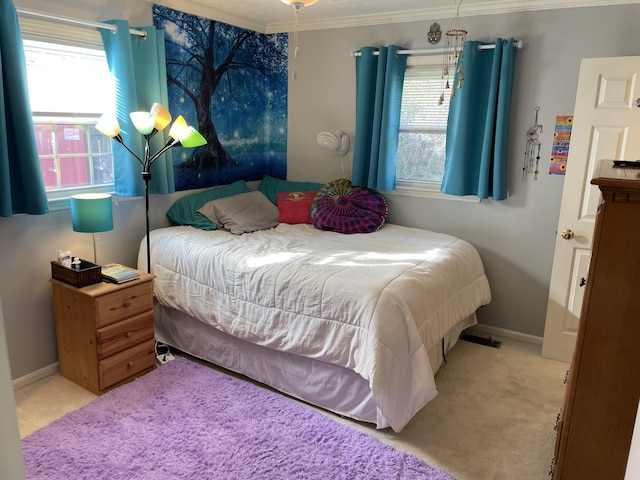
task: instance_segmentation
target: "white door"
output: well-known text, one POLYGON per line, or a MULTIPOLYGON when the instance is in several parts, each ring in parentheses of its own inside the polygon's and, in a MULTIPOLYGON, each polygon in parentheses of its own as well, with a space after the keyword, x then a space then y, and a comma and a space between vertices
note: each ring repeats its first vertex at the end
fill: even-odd
POLYGON ((550 287, 542 353, 544 357, 570 362, 573 354, 584 290, 583 286, 587 278, 595 216, 600 199, 599 188, 589 184, 598 160, 609 159, 636 160, 640 158, 640 110, 634 102, 640 97, 640 57, 612 57, 606 58, 583 59, 579 77, 570 146, 559 220, 550 287))

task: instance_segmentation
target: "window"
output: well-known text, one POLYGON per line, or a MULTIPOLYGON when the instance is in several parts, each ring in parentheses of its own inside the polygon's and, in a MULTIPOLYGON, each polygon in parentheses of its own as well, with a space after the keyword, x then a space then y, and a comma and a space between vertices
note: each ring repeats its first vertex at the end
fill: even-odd
POLYGON ((34 122, 36 142, 46 190, 50 200, 67 197, 79 191, 113 191, 113 157, 111 140, 95 130, 94 126, 101 114, 111 109, 113 102, 113 83, 103 50, 64 45, 25 39, 24 45, 29 91, 34 122))
POLYGON ((445 91, 445 102, 441 105, 437 105, 442 91, 442 57, 438 55, 420 57, 414 56, 408 58, 403 90, 398 148, 396 159, 397 165, 396 178, 397 188, 396 192, 400 194, 421 195, 444 197, 440 192, 440 185, 443 179, 446 147, 446 133, 449 105, 448 91, 445 91))

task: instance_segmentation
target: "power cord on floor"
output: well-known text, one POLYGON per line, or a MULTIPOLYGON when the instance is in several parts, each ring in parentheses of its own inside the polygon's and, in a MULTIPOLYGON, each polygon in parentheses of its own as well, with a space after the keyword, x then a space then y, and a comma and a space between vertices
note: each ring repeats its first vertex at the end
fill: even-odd
POLYGON ((169 346, 160 342, 156 341, 155 344, 155 350, 156 362, 159 366, 164 364, 175 359, 175 357, 172 353, 169 346))

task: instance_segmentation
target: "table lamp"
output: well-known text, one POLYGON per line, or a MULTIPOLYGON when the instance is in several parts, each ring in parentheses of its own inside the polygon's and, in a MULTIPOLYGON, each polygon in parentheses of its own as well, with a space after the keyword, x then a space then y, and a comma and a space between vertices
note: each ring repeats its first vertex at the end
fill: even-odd
POLYGON ((100 232, 108 231, 113 229, 112 206, 111 194, 94 193, 71 195, 71 211, 73 227, 74 231, 80 232, 93 233, 93 239, 94 261, 97 265, 96 246, 96 240, 95 233, 100 232))

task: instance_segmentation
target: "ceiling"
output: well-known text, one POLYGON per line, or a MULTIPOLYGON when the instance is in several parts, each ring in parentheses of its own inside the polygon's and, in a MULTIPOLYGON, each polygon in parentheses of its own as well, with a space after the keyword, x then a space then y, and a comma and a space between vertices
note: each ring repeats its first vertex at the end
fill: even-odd
MULTIPOLYGON (((418 21, 430 21, 453 18, 460 3, 460 16, 470 16, 551 9, 640 3, 640 0, 437 0, 318 0, 317 4, 301 8, 299 14, 298 31, 418 21)), ((286 5, 280 0, 146 0, 153 3, 200 16, 217 20, 240 27, 264 33, 288 32, 293 30, 293 7, 286 5)))

